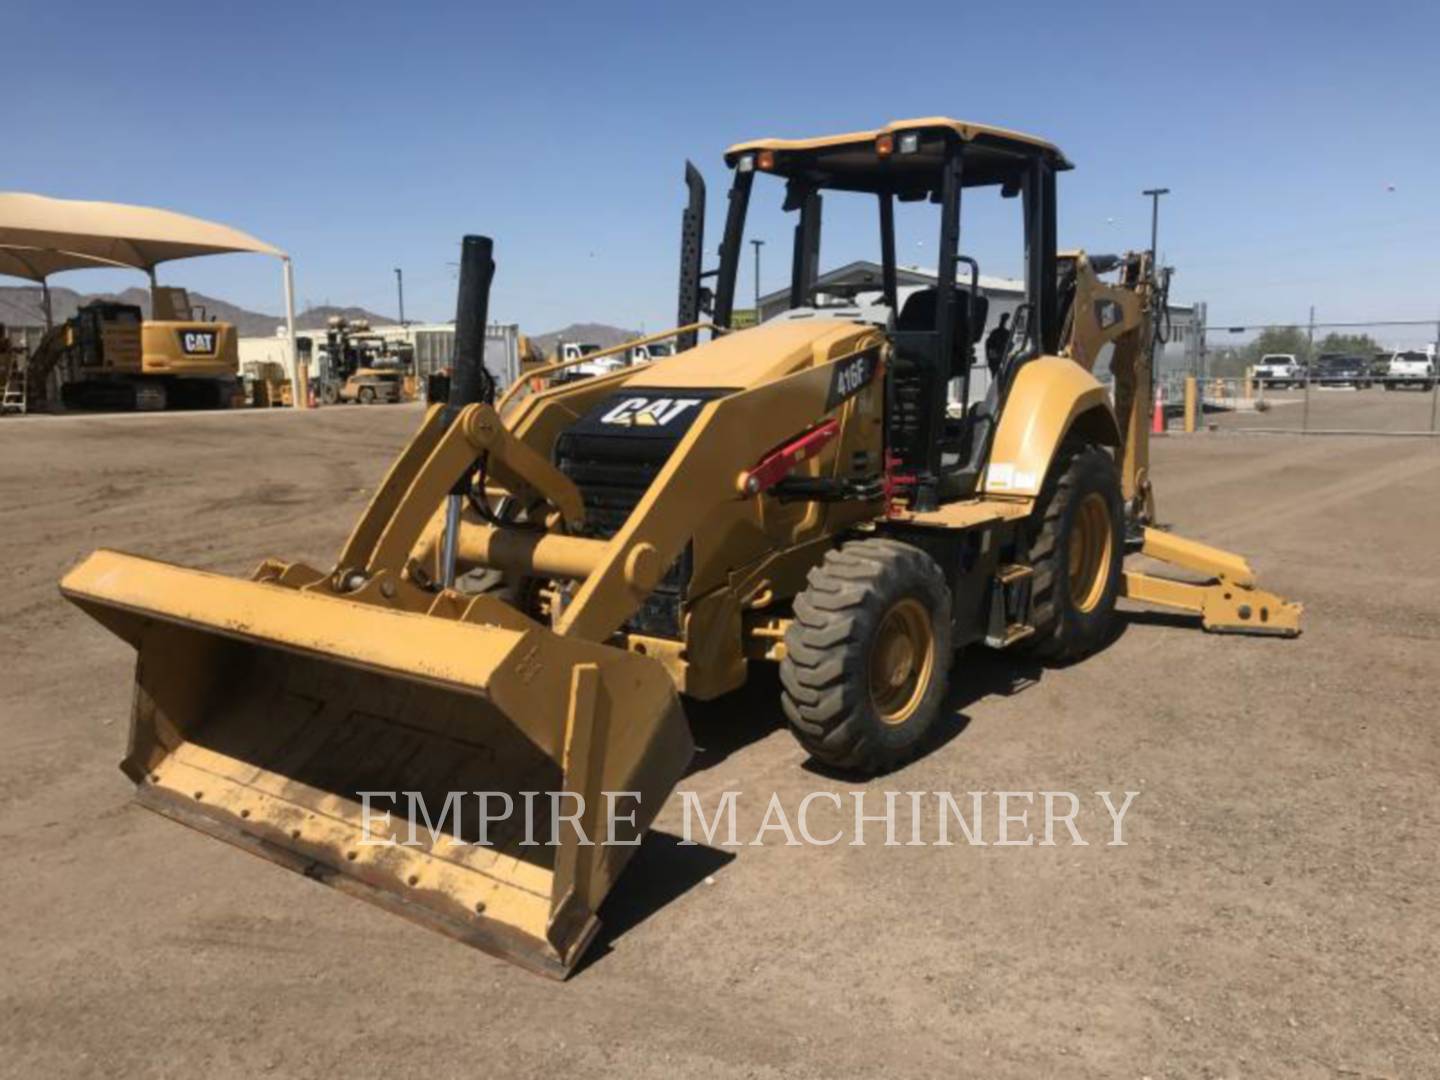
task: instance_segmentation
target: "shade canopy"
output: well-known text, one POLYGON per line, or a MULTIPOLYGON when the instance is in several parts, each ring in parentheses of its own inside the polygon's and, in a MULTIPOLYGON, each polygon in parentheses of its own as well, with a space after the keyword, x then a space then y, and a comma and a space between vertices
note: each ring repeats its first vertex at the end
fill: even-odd
MULTIPOLYGON (((26 255, 12 254, 18 249, 37 250, 56 264, 50 272, 109 264, 151 271, 161 262, 198 256, 249 251, 285 259, 285 252, 241 231, 220 224, 156 208, 104 202, 62 199, 17 192, 4 192, 0 194, 0 248, 11 252, 0 264, 0 272, 12 273, 2 266, 45 265, 43 257, 36 262, 26 255)), ((39 280, 32 271, 17 275, 39 280)))
MULTIPOLYGON (((296 405, 307 408, 306 377, 295 351, 293 270, 287 253, 250 235, 230 227, 162 209, 106 202, 62 199, 18 192, 0 192, 0 273, 45 283, 49 275, 60 271, 111 266, 134 268, 149 273, 153 284, 155 266, 165 261, 228 253, 257 253, 281 259, 282 263, 290 374, 296 405)), ((51 321, 47 302, 46 321, 51 321)))
POLYGON ((63 251, 26 247, 0 246, 0 275, 22 278, 42 283, 52 274, 68 270, 104 268, 122 265, 100 258, 63 251))

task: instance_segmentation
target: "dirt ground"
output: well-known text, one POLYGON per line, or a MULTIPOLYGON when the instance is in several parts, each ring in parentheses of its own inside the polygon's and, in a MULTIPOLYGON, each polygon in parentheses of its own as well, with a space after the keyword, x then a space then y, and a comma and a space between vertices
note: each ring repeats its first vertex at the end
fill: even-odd
POLYGON ((1232 414, 1218 421, 1223 428, 1237 430, 1261 428, 1295 431, 1306 429, 1313 431, 1379 431, 1390 433, 1431 431, 1439 413, 1436 394, 1415 389, 1386 390, 1376 387, 1358 391, 1347 387, 1324 388, 1312 387, 1307 408, 1303 389, 1266 390, 1267 410, 1232 414))
MULTIPOLYGON (((1154 464, 1162 518, 1190 535, 1244 552, 1270 588, 1306 603, 1306 634, 1294 641, 1211 636, 1170 619, 1135 615, 1103 653, 1067 669, 1037 670, 1003 657, 963 654, 952 672, 954 713, 934 750, 895 774, 861 785, 816 773, 781 724, 774 676, 761 672, 744 694, 693 711, 700 757, 682 786, 712 806, 722 791, 740 790, 740 838, 751 839, 773 791, 792 813, 807 792, 865 790, 875 813, 888 791, 1073 791, 1082 797, 1079 846, 930 846, 883 846, 873 825, 866 846, 679 847, 680 803, 673 799, 606 908, 600 946, 568 984, 546 981, 133 806, 121 772, 132 671, 131 649, 59 599, 55 581, 82 554, 101 544, 236 574, 271 554, 326 564, 419 412, 400 407, 292 413, 0 419, 0 800, 0 906, 6 914, 0 971, 0 1074, 11 1076, 626 1076, 1411 1077, 1440 1075, 1440 807, 1437 803, 1440 612, 1440 445, 1437 440, 1208 434, 1159 440, 1154 464), (1093 792, 1137 791, 1118 847, 1093 792)), ((1332 407, 1384 411, 1422 406, 1373 391, 1332 407)), ((839 815, 816 812, 815 833, 832 832, 839 815)))

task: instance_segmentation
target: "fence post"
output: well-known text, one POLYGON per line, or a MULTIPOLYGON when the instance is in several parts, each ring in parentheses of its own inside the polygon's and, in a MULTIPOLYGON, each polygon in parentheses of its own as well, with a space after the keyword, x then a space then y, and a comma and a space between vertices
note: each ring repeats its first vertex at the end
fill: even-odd
POLYGON ((1430 360, 1430 367, 1432 375, 1432 408, 1430 429, 1432 433, 1436 432, 1437 412, 1437 405, 1440 405, 1440 321, 1437 320, 1435 349, 1430 360))
POLYGON ((1308 432, 1309 427, 1310 396, 1312 372, 1312 366, 1314 358, 1314 335, 1315 309, 1312 304, 1309 310, 1309 320, 1307 336, 1307 352, 1305 368, 1302 426, 1302 432, 1308 432))

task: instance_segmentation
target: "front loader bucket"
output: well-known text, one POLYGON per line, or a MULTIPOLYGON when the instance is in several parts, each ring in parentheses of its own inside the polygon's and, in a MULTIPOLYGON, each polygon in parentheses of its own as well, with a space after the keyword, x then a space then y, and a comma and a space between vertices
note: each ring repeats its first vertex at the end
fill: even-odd
POLYGON ((72 570, 60 584, 65 596, 138 650, 129 747, 122 768, 137 784, 142 805, 526 967, 561 978, 573 967, 598 928, 595 912, 691 758, 691 738, 669 677, 656 661, 604 646, 557 636, 492 598, 450 595, 450 614, 417 613, 265 581, 244 581, 101 550, 72 570))

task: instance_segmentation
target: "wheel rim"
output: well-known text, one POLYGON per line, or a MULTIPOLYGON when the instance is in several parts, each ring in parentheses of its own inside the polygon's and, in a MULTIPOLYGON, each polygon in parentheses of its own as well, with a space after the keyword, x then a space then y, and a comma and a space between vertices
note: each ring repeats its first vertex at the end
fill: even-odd
POLYGON ((1109 505, 1101 493, 1091 492, 1082 499, 1075 513, 1069 537, 1068 572, 1069 592, 1073 607, 1082 614, 1091 611, 1099 604, 1108 582, 1113 554, 1113 533, 1109 505))
POLYGON ((869 665, 869 682, 872 705, 882 722, 891 726, 905 723, 917 710, 929 684, 934 664, 934 637, 929 612, 918 599, 906 598, 895 603, 883 617, 871 647, 869 665))

